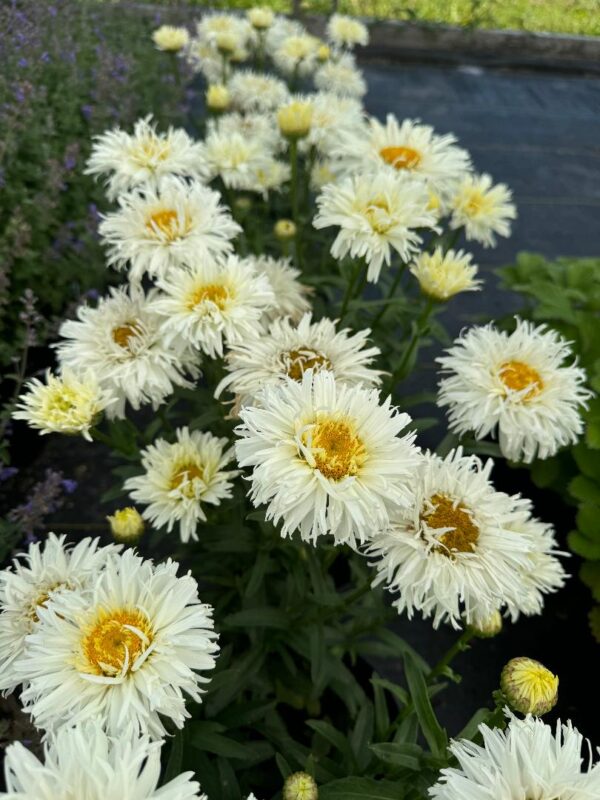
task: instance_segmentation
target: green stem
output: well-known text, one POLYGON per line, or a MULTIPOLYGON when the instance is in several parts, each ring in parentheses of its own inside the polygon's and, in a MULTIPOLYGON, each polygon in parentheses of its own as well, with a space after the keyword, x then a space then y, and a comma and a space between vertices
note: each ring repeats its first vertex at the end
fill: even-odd
POLYGON ((378 325, 388 308, 389 303, 394 296, 397 288, 403 275, 407 265, 404 261, 398 268, 395 277, 386 296, 385 301, 380 310, 374 318, 371 324, 371 330, 374 331, 378 325))
POLYGON ((434 667, 430 671, 426 678, 427 683, 431 683, 446 670, 456 656, 461 652, 465 651, 469 647, 469 643, 474 636, 474 633, 468 626, 461 634, 454 644, 450 647, 434 667))
POLYGON ((448 250, 453 249, 457 243, 459 238, 461 234, 462 228, 458 228, 449 233, 448 238, 448 242, 447 246, 444 246, 444 252, 448 252, 448 250))
MULTIPOLYGON (((354 297, 356 293, 355 288, 361 271, 363 267, 363 262, 360 260, 356 260, 351 277, 346 289, 339 316, 339 322, 341 323, 347 312, 348 306, 350 302, 354 297)), ((358 286, 361 290, 366 280, 366 270, 362 280, 358 286)))
POLYGON ((398 366, 392 375, 390 389, 392 392, 398 381, 405 377, 405 370, 414 352, 418 345, 420 337, 426 332, 428 326, 429 318, 434 307, 434 300, 429 297, 417 322, 416 328, 398 366))
POLYGON ((296 235, 294 239, 294 248, 297 268, 301 270, 302 266, 301 239, 301 229, 299 209, 299 174, 298 151, 298 143, 296 139, 289 140, 289 151, 291 171, 291 202, 292 218, 296 226, 296 235))

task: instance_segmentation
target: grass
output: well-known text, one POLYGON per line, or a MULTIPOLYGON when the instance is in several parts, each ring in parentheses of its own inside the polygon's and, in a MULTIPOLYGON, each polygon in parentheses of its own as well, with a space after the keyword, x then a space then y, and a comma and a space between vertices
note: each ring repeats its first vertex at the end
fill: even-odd
MULTIPOLYGON (((338 0, 338 11, 352 15, 450 24, 467 27, 510 29, 584 35, 600 35, 600 0, 338 0)), ((186 0, 190 5, 211 6, 222 9, 245 8, 263 4, 281 12, 290 12, 293 0, 221 0, 211 3, 204 0, 186 0)), ((332 8, 332 0, 302 0, 301 7, 305 13, 329 13, 332 8)), ((166 4, 173 0, 154 0, 166 4)))

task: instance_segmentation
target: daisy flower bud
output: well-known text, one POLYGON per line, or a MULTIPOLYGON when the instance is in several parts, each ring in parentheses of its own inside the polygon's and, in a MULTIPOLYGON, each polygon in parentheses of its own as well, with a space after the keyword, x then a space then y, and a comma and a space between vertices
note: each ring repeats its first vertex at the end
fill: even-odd
POLYGON ((254 29, 261 31, 270 28, 274 22, 275 16, 272 10, 266 7, 255 7, 248 10, 247 17, 254 29))
POLYGON ((114 539, 118 542, 130 545, 137 543, 143 534, 145 526, 143 518, 134 507, 129 506, 118 510, 112 515, 107 516, 114 539))
POLYGON ((331 54, 331 50, 329 46, 325 44, 321 44, 318 49, 316 55, 319 62, 323 63, 329 60, 331 54))
POLYGON ((280 108, 277 113, 277 119, 281 133, 288 139, 293 141, 306 137, 310 131, 311 127, 313 110, 311 103, 300 101, 293 101, 288 104, 280 108))
POLYGON ((277 238, 282 241, 287 241, 295 238, 297 231, 295 223, 289 219, 279 219, 274 226, 274 233, 277 238))
POLYGON ((225 85, 219 84, 214 84, 209 86, 206 92, 206 105, 210 110, 219 112, 227 110, 229 108, 231 101, 229 90, 225 85))
POLYGON ((333 14, 328 23, 327 28, 328 37, 333 43, 339 47, 352 48, 358 44, 364 46, 368 44, 369 36, 367 27, 358 20, 348 16, 340 14, 333 14))
POLYGON ((510 660, 502 670, 500 681, 500 687, 512 709, 523 714, 531 714, 538 717, 548 713, 556 704, 558 697, 558 690, 559 678, 538 661, 525 657, 518 657, 510 660))
POLYGON ((168 25, 163 25, 153 32, 152 37, 157 49, 166 52, 174 53, 178 52, 187 46, 189 42, 189 33, 184 27, 176 27, 168 25))
POLYGON ((499 611, 497 610, 486 617, 478 620, 473 620, 469 626, 473 634, 478 638, 491 638, 497 635, 502 631, 503 623, 502 617, 499 611))
POLYGON ((284 800, 318 800, 318 790, 317 785, 313 777, 304 772, 297 772, 288 776, 284 784, 283 795, 284 800))

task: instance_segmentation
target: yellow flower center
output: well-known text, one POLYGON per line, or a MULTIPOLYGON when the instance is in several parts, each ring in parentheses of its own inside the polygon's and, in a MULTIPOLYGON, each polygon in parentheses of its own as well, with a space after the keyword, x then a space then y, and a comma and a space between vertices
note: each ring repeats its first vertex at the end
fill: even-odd
POLYGON ((86 673, 113 677, 120 674, 131 672, 136 661, 147 649, 152 642, 154 634, 150 620, 145 613, 138 609, 130 608, 119 608, 111 610, 102 610, 86 633, 82 643, 82 651, 85 662, 85 668, 81 670, 86 673))
POLYGON ((203 480, 204 472, 202 465, 195 462, 190 461, 179 464, 175 469, 171 478, 169 486, 170 490, 179 488, 181 492, 187 497, 191 499, 195 496, 193 480, 198 479, 203 480))
POLYGON ((380 155, 385 162, 398 170, 404 169, 413 170, 421 163, 421 154, 416 150, 410 147, 398 146, 389 146, 380 149, 380 155))
POLYGON ((67 582, 57 581, 45 587, 31 604, 27 616, 34 622, 39 621, 38 610, 40 606, 46 606, 46 604, 50 598, 51 593, 60 588, 72 588, 67 582))
POLYGON ((49 399, 49 404, 48 413, 51 415, 58 415, 59 417, 76 409, 79 404, 80 395, 75 390, 67 388, 63 385, 53 393, 49 399))
POLYGON ((385 198, 376 198, 367 206, 365 214, 368 221, 372 228, 376 233, 383 234, 387 233, 393 225, 393 221, 391 217, 391 210, 389 204, 385 198))
POLYGON ((463 505, 454 503, 452 499, 444 495, 436 494, 431 497, 430 501, 435 508, 422 514, 421 519, 425 521, 428 527, 433 529, 446 528, 454 528, 438 537, 439 551, 451 557, 452 552, 473 552, 479 537, 479 530, 468 511, 463 505))
POLYGON ((328 358, 323 354, 315 351, 309 348, 300 348, 302 349, 288 351, 283 356, 286 367, 287 375, 295 381, 300 381, 306 370, 312 369, 316 372, 322 369, 330 369, 332 365, 328 358))
POLYGON ((188 303, 188 308, 192 310, 201 303, 206 302, 213 303, 219 310, 223 310, 227 302, 230 298, 230 293, 228 288, 221 284, 206 284, 194 290, 188 303))
POLYGON ((529 387, 529 391, 523 396, 522 400, 527 401, 538 395, 544 387, 544 383, 540 375, 536 370, 525 363, 517 360, 511 360, 501 365, 499 372, 500 377, 505 386, 514 391, 521 391, 529 387))
POLYGON ((478 215, 490 213, 493 207, 493 203, 488 196, 479 189, 475 187, 471 187, 465 194, 463 201, 460 205, 463 211, 470 217, 477 217, 478 215))
POLYGON ((132 160, 140 166, 148 168, 152 168, 155 162, 166 160, 170 154, 170 146, 169 142, 158 137, 154 136, 148 136, 137 143, 132 155, 132 160))
POLYGON ((164 209, 155 212, 149 216, 145 227, 152 233, 156 233, 157 230, 165 236, 168 241, 173 241, 181 236, 187 226, 187 220, 182 231, 179 222, 179 218, 176 210, 164 209))
POLYGON ((141 333, 137 323, 134 321, 126 322, 122 325, 115 327, 112 331, 112 337, 117 345, 124 349, 130 349, 130 343, 131 339, 135 338, 141 333))
POLYGON ((366 451, 362 442, 349 421, 332 418, 325 418, 316 422, 303 437, 303 442, 310 450, 315 468, 319 470, 324 477, 337 481, 357 474, 366 459, 366 451))

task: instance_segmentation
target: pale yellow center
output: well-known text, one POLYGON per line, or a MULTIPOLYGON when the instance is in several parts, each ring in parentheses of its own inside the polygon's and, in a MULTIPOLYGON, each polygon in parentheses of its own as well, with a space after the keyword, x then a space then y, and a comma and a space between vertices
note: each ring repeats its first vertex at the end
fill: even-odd
POLYGON ((204 472, 202 465, 195 462, 190 461, 179 464, 175 469, 170 480, 170 490, 179 488, 186 497, 191 498, 195 496, 193 481, 197 479, 203 480, 204 472))
POLYGON ((393 225, 393 221, 391 217, 391 210, 389 204, 385 198, 375 198, 369 205, 366 210, 366 217, 373 230, 377 233, 384 234, 388 232, 393 225))
POLYGON ((423 513, 421 518, 425 521, 428 527, 433 529, 448 528, 454 529, 441 535, 438 539, 440 552, 451 556, 453 551, 465 553, 474 551, 479 537, 479 530, 466 508, 460 504, 455 504, 451 498, 441 494, 434 494, 430 501, 435 509, 423 513))
POLYGON ((538 395, 544 387, 543 381, 540 375, 536 370, 525 363, 517 360, 511 360, 501 365, 499 372, 500 377, 505 386, 514 391, 521 391, 529 387, 529 391, 522 397, 523 401, 527 401, 538 395))
POLYGON ((493 208, 493 201, 486 194, 476 187, 472 187, 466 191, 463 201, 461 204, 462 210, 470 217, 476 217, 482 214, 489 214, 493 208))
POLYGON ((170 146, 169 142, 153 136, 149 136, 138 142, 136 147, 132 154, 132 159, 138 164, 143 167, 151 167, 157 161, 163 161, 167 159, 170 153, 170 146))
POLYGON ((69 588, 69 583, 58 581, 47 586, 36 598, 31 604, 28 615, 31 620, 35 622, 39 621, 38 610, 40 606, 46 606, 46 604, 50 598, 52 592, 53 592, 60 588, 69 588))
POLYGON ((310 446, 315 463, 315 467, 327 478, 338 481, 357 474, 366 459, 366 450, 360 438, 356 433, 352 424, 348 421, 332 418, 326 418, 313 425, 309 432, 304 435, 304 443, 310 446))
POLYGON ((81 671, 91 674, 111 676, 130 672, 137 658, 144 653, 153 640, 153 631, 151 623, 145 613, 138 609, 130 608, 119 608, 100 612, 94 623, 87 632, 82 642, 82 652, 87 667, 81 671))
POLYGON ((175 210, 168 209, 164 209, 155 212, 149 216, 145 226, 150 232, 154 233, 158 230, 166 237, 168 241, 173 241, 181 236, 178 214, 175 210))
POLYGON ((323 354, 307 348, 302 348, 295 350, 291 350, 284 355, 284 359, 287 369, 287 375, 295 381, 300 381, 306 370, 312 369, 316 372, 322 369, 330 369, 332 365, 328 358, 323 354))
POLYGON ((124 349, 130 349, 130 341, 139 335, 140 330, 136 322, 132 321, 130 322, 126 322, 122 325, 115 327, 112 331, 112 337, 116 344, 124 349))
POLYGON ((416 150, 410 147, 398 146, 389 146, 380 149, 380 155, 384 161, 393 167, 398 170, 404 169, 411 170, 415 169, 421 163, 421 154, 416 150))
POLYGON ((229 289, 221 284, 206 284, 195 289, 188 303, 188 307, 191 311, 198 305, 204 302, 210 302, 217 306, 220 310, 224 309, 226 304, 230 297, 229 289))

